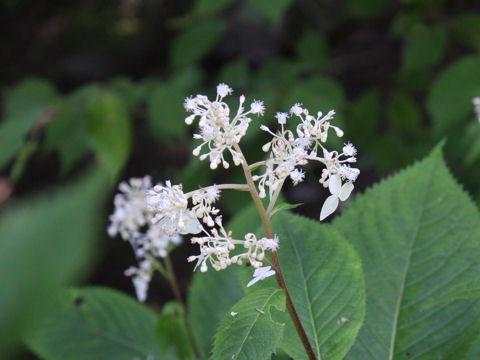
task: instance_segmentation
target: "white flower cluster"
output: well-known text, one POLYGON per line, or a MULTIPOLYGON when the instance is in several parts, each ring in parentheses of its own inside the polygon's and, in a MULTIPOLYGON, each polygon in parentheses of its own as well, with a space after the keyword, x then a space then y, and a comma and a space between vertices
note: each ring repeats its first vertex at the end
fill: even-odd
POLYGON ((310 161, 316 161, 325 166, 319 182, 330 189, 331 195, 324 204, 321 211, 320 220, 324 219, 336 210, 339 200, 344 201, 348 198, 353 188, 353 183, 359 175, 359 169, 350 167, 350 163, 356 162, 356 148, 350 143, 345 144, 341 153, 328 151, 323 144, 327 141, 329 129, 333 129, 338 138, 343 136, 343 131, 330 123, 335 114, 333 110, 324 115, 319 111, 316 117, 309 114, 309 111, 298 103, 290 108, 290 115, 286 113, 277 113, 276 118, 282 129, 275 133, 263 124, 260 128, 272 135, 272 140, 262 146, 263 152, 269 152, 269 156, 265 163, 265 170, 263 174, 254 176, 253 180, 258 181, 259 193, 260 197, 266 197, 265 187, 267 187, 271 198, 274 191, 281 187, 286 178, 290 177, 295 186, 304 180, 304 172, 297 167, 305 165, 310 161), (294 132, 284 127, 290 117, 295 117, 300 121, 294 132))
POLYGON ((472 101, 474 105, 475 112, 477 116, 479 123, 480 121, 480 97, 474 97, 472 100, 472 101))
POLYGON ((245 134, 252 119, 248 116, 251 114, 263 115, 265 108, 262 101, 254 101, 247 112, 244 108, 245 96, 241 96, 238 110, 235 116, 231 119, 229 106, 222 100, 227 96, 231 94, 233 90, 227 84, 219 84, 217 87, 217 95, 215 101, 210 101, 206 95, 198 95, 185 99, 184 107, 189 112, 193 113, 184 120, 190 126, 198 116, 199 122, 200 134, 195 134, 193 138, 202 140, 202 143, 193 150, 193 154, 203 160, 209 158, 211 169, 216 169, 221 162, 224 168, 229 168, 229 163, 224 156, 224 151, 227 150, 232 156, 235 165, 240 165, 242 160, 240 154, 233 148, 234 144, 238 144, 245 134), (200 153, 205 146, 209 150, 202 154, 200 153))

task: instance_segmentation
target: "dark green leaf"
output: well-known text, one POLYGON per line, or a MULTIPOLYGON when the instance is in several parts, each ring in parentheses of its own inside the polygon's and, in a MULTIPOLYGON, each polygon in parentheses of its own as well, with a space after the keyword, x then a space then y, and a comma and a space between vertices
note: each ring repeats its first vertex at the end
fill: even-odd
POLYGON ((129 115, 124 103, 115 94, 104 93, 98 98, 93 99, 88 105, 88 112, 87 127, 89 135, 99 163, 110 175, 113 181, 117 176, 125 164, 130 154, 131 140, 132 135, 129 115))
POLYGON ((209 19, 185 30, 176 37, 172 46, 170 61, 170 65, 175 69, 182 69, 198 63, 203 58, 214 48, 223 35, 228 25, 223 21, 219 19, 209 19))
POLYGON ((217 11, 221 11, 233 2, 233 0, 197 0, 195 4, 195 7, 194 12, 198 14, 205 14, 217 11))
POLYGON ((272 23, 277 24, 282 20, 284 14, 291 2, 291 0, 275 0, 275 2, 268 0, 249 0, 249 1, 265 19, 272 23))
POLYGON ((36 79, 26 79, 13 88, 7 91, 5 95, 5 104, 4 119, 0 126, 0 142, 1 146, 0 157, 0 168, 4 167, 13 158, 23 145, 27 134, 34 126, 50 115, 51 107, 57 102, 57 96, 55 90, 51 84, 45 81, 36 79))
POLYGON ((402 138, 411 139, 416 140, 420 138, 422 131, 422 118, 420 110, 413 98, 406 94, 401 92, 393 92, 388 99, 387 110, 387 116, 391 125, 402 138))
POLYGON ((58 301, 55 313, 44 322, 43 326, 29 336, 27 341, 29 345, 37 354, 43 358, 54 360, 75 360, 79 359, 90 360, 102 360, 163 359, 157 346, 155 337, 156 315, 145 306, 118 292, 104 288, 66 289, 58 301))
POLYGON ((194 355, 193 348, 192 348, 186 327, 183 312, 183 307, 178 303, 174 302, 170 302, 165 304, 157 323, 156 332, 158 344, 162 354, 168 353, 172 348, 177 355, 178 359, 185 360, 191 359, 194 355))
POLYGON ((97 174, 91 175, 64 189, 2 210, 0 217, 0 282, 2 286, 2 296, 0 296, 0 334, 0 353, 6 357, 7 349, 14 345, 22 334, 38 325, 37 320, 60 286, 70 282, 86 271, 88 262, 91 258, 98 222, 101 218, 99 207, 103 201, 105 193, 105 180, 97 174))
POLYGON ((347 11, 349 15, 355 18, 366 19, 370 19, 380 15, 382 11, 386 8, 390 1, 391 0, 347 0, 346 7, 347 11))
POLYGON ((435 135, 439 138, 447 135, 452 136, 452 129, 454 133, 461 129, 463 124, 470 120, 473 111, 472 98, 476 96, 480 96, 480 59, 473 57, 464 57, 452 64, 442 73, 438 77, 431 87, 427 100, 427 108, 433 120, 433 128, 435 135))
POLYGON ((451 175, 442 158, 441 150, 438 146, 428 157, 395 176, 382 182, 358 197, 333 225, 347 237, 359 252, 363 262, 367 288, 367 313, 363 327, 347 359, 462 359, 467 350, 467 346, 480 330, 480 300, 455 300, 439 303, 425 310, 426 305, 450 293, 454 286, 473 284, 475 279, 480 279, 480 265, 477 254, 480 250, 480 216, 475 206, 451 175))
POLYGON ((327 62, 328 58, 328 50, 327 43, 325 38, 322 34, 317 31, 307 30, 302 36, 298 44, 297 51, 298 55, 302 62, 308 66, 315 68, 321 67, 327 62))
POLYGON ((271 308, 274 307, 280 311, 285 311, 285 296, 282 290, 278 288, 268 288, 257 290, 249 293, 230 309, 230 311, 224 318, 220 324, 216 337, 212 356, 213 360, 222 360, 226 359, 247 360, 251 359, 260 360, 270 359, 272 354, 279 344, 282 337, 285 324, 276 322, 272 317, 271 308))
POLYGON ((480 14, 476 13, 465 13, 457 15, 454 21, 454 33, 458 41, 462 44, 477 51, 480 50, 480 14))

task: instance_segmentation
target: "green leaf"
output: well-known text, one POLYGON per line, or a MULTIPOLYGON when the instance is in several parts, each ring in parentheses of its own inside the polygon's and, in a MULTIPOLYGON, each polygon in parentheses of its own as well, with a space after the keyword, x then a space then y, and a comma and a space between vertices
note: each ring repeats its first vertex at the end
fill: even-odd
POLYGON ((184 87, 173 82, 168 82, 162 83, 158 82, 152 88, 148 100, 148 110, 147 123, 152 135, 157 139, 166 143, 171 144, 180 139, 183 140, 186 138, 188 128, 184 120, 187 115, 183 106, 183 100, 188 94, 184 87))
POLYGON ((416 25, 407 33, 405 45, 402 54, 402 63, 400 72, 404 74, 408 73, 421 71, 429 68, 439 63, 445 55, 447 44, 447 32, 445 28, 441 26, 436 26, 429 28, 422 25, 416 25))
POLYGON ((281 311, 285 311, 285 296, 282 290, 277 288, 262 289, 249 293, 233 306, 230 311, 221 322, 215 340, 212 359, 216 360, 235 359, 239 360, 243 359, 246 360, 253 359, 257 360, 270 359, 272 354, 280 343, 285 325, 277 322, 272 317, 272 306, 281 311))
POLYGON ((61 109, 59 109, 53 117, 51 122, 47 125, 46 132, 45 147, 47 151, 57 151, 60 159, 62 173, 65 174, 87 155, 90 149, 89 142, 89 136, 86 129, 86 109, 83 103, 80 104, 72 99, 68 102, 64 103, 61 109))
MULTIPOLYGON (((343 359, 353 343, 364 318, 365 310, 365 288, 360 259, 354 250, 341 235, 330 227, 297 215, 283 212, 272 218, 272 226, 274 233, 278 235, 280 243, 278 254, 283 274, 294 304, 311 344, 318 359, 343 359)), ((287 321, 281 348, 294 359, 308 359, 292 321, 287 321)))
POLYGON ((346 134, 352 135, 352 141, 361 149, 368 149, 372 147, 374 138, 370 135, 378 133, 378 125, 380 121, 380 95, 379 90, 371 89, 364 92, 351 102, 348 111, 348 121, 346 122, 347 128, 346 134))
POLYGON ((194 12, 198 14, 206 14, 223 10, 225 8, 230 5, 233 1, 234 0, 197 0, 195 4, 195 7, 194 12))
POLYGON ((480 216, 472 201, 456 182, 445 165, 439 145, 427 158, 359 195, 348 210, 332 223, 355 247, 363 260, 367 292, 367 311, 364 324, 347 359, 462 359, 466 351, 466 346, 480 330, 480 300, 457 300, 440 303, 425 310, 425 305, 449 293, 454 286, 472 284, 475 279, 480 279, 480 265, 478 259, 480 248, 480 216))
POLYGON ((397 91, 391 94, 388 100, 387 109, 387 117, 392 127, 404 138, 409 138, 415 140, 421 137, 422 129, 422 116, 419 108, 412 97, 405 93, 397 91))
POLYGON ((209 19, 188 28, 179 34, 174 40, 171 51, 170 64, 173 68, 179 70, 196 64, 206 56, 216 45, 223 35, 227 28, 226 22, 219 19, 209 19))
POLYGON ((271 213, 271 217, 272 216, 276 213, 281 211, 293 209, 298 207, 302 205, 302 203, 294 204, 286 203, 282 203, 275 206, 271 213))
POLYGON ((470 120, 473 111, 472 98, 480 95, 480 59, 473 57, 464 57, 451 65, 442 73, 438 77, 431 87, 427 100, 427 108, 433 120, 433 128, 435 136, 439 138, 447 135, 452 136, 461 129, 463 124, 470 120))
POLYGON ((412 28, 421 24, 423 20, 423 15, 419 12, 400 12, 395 18, 393 22, 391 27, 391 31, 394 35, 398 36, 402 36, 406 35, 411 32, 412 28))
MULTIPOLYGON (((211 268, 207 273, 195 272, 187 301, 188 307, 188 316, 190 320, 195 338, 203 356, 209 355, 211 351, 215 333, 220 320, 223 319, 228 310, 242 297, 243 293, 238 277, 239 267, 234 265, 222 271, 215 271, 211 268)), ((251 229, 256 229, 260 224, 260 218, 254 206, 250 206, 238 212, 236 216, 227 224, 226 229, 232 231, 233 237, 237 237, 242 236, 251 229)))
POLYGON ((242 59, 240 59, 228 63, 222 67, 221 71, 218 77, 218 83, 222 82, 227 84, 233 88, 237 91, 244 89, 248 86, 250 78, 250 73, 248 65, 246 61, 242 59))
POLYGON ((299 57, 304 64, 313 68, 317 68, 322 66, 327 63, 328 57, 328 48, 327 43, 325 38, 322 34, 317 31, 307 30, 302 36, 298 44, 297 51, 299 57))
POLYGON ((187 360, 192 358, 194 354, 185 324, 183 312, 183 308, 179 303, 171 301, 165 304, 162 310, 162 313, 158 319, 156 330, 157 341, 162 354, 168 353, 172 348, 177 355, 178 359, 187 360))
POLYGON ((54 313, 44 322, 43 326, 29 336, 27 343, 35 353, 44 358, 53 360, 84 359, 107 360, 114 359, 118 360, 147 359, 162 359, 155 340, 156 315, 145 306, 125 295, 105 288, 66 289, 59 300, 54 313))
POLYGON ((57 100, 57 96, 55 90, 51 84, 45 81, 37 79, 26 79, 13 88, 6 91, 5 96, 5 103, 4 118, 0 126, 0 142, 1 146, 0 157, 0 168, 6 166, 22 147, 26 136, 31 129, 45 117, 49 115, 48 110, 57 100))
POLYGON ((387 6, 390 2, 390 0, 347 0, 346 7, 347 13, 351 16, 355 18, 364 19, 369 19, 374 18, 382 13, 382 12, 387 6))
POLYGON ((71 185, 54 193, 45 194, 39 198, 27 200, 11 207, 3 208, 0 217, 0 282, 2 286, 2 296, 0 296, 0 334, 0 353, 7 358, 8 353, 18 342, 20 335, 35 327, 45 308, 62 285, 69 283, 86 272, 88 263, 91 259, 98 222, 102 216, 99 208, 104 199, 106 185, 104 179, 97 173, 93 173, 71 185))
POLYGON ((478 360, 480 357, 480 336, 477 336, 477 337, 472 343, 467 354, 464 359, 465 360, 478 360))
POLYGON ((88 105, 88 112, 87 127, 93 147, 96 153, 99 164, 106 170, 114 181, 125 164, 130 154, 131 140, 131 130, 129 114, 124 103, 114 94, 105 93, 94 99, 88 105))
POLYGON ((270 0, 249 0, 253 7, 255 7, 258 12, 268 21, 274 24, 278 24, 282 19, 284 14, 291 2, 291 0, 276 0, 273 2, 270 0))
POLYGON ((476 13, 464 13, 456 16, 453 23, 454 34, 457 40, 462 44, 474 50, 480 50, 480 14, 476 13))

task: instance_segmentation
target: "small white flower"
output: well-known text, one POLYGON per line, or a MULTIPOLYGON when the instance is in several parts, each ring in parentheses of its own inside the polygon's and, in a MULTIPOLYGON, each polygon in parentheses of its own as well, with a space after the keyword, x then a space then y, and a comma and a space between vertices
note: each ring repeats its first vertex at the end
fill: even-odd
POLYGON ((290 112, 291 114, 295 114, 296 116, 300 116, 303 112, 304 110, 301 103, 296 103, 291 107, 290 112))
POLYGON ((305 174, 302 170, 296 169, 295 169, 290 173, 290 177, 292 181, 294 186, 303 181, 304 179, 305 174))
POLYGON ((217 95, 221 98, 225 97, 228 95, 230 95, 233 91, 227 84, 221 83, 217 86, 217 95))
POLYGON ((247 287, 249 287, 262 280, 275 274, 275 271, 271 269, 271 266, 268 266, 264 267, 258 268, 254 271, 253 275, 253 279, 248 282, 247 287))
POLYGON ((250 110, 252 114, 258 114, 263 116, 265 109, 265 107, 263 101, 255 100, 254 101, 251 105, 251 110, 250 110))
POLYGON ((275 117, 280 125, 285 125, 287 121, 288 117, 288 114, 284 112, 277 112, 275 116, 275 117))
POLYGON ((335 211, 339 204, 339 200, 343 201, 347 200, 351 193, 354 187, 351 181, 349 181, 342 185, 342 183, 340 175, 335 174, 330 176, 329 181, 329 188, 331 195, 326 200, 321 210, 320 221, 324 220, 327 217, 335 211))
POLYGON ((473 103, 475 108, 475 111, 477 115, 478 120, 480 123, 480 97, 474 97, 472 100, 473 103))
POLYGON ((351 157, 355 156, 357 153, 357 151, 354 145, 349 142, 345 144, 342 150, 344 154, 345 155, 351 157))

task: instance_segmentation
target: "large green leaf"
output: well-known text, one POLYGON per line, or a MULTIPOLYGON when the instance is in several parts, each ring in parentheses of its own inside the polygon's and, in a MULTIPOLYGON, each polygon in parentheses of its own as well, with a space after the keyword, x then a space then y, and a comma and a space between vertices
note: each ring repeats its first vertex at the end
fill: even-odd
POLYGON ((127 296, 112 290, 104 288, 66 289, 58 302, 55 313, 44 322, 43 326, 29 336, 27 343, 40 357, 52 360, 82 359, 87 360, 117 360, 148 359, 157 360, 164 359, 160 355, 156 342, 155 331, 157 316, 145 306, 127 296))
POLYGON ((5 93, 5 104, 4 119, 0 126, 0 168, 8 164, 8 163, 22 147, 24 143, 25 137, 30 130, 43 119, 49 116, 48 109, 56 102, 57 98, 55 90, 51 84, 45 81, 36 79, 27 79, 5 93))
POLYGON ((278 288, 264 288, 249 293, 230 309, 230 313, 225 316, 220 325, 216 335, 213 353, 213 360, 226 360, 224 359, 248 360, 252 359, 259 360, 270 359, 272 354, 280 343, 285 325, 276 321, 272 317, 272 306, 281 311, 285 311, 285 296, 282 290, 278 288))
POLYGON ((451 130, 460 131, 466 122, 470 119, 473 112, 472 98, 476 96, 480 96, 480 59, 475 57, 464 57, 454 63, 441 74, 431 87, 427 100, 427 107, 433 120, 433 126, 435 135, 442 137, 446 135, 452 136, 451 130))
MULTIPOLYGON (((233 265, 226 269, 219 271, 215 271, 211 268, 207 273, 195 272, 188 298, 188 315, 191 322, 193 332, 198 345, 203 356, 208 356, 211 351, 214 338, 220 320, 223 319, 228 310, 242 297, 243 293, 238 277, 239 266, 233 265)), ((250 206, 238 212, 238 213, 226 227, 226 229, 231 230, 234 237, 242 237, 245 233, 250 232, 257 228, 261 222, 254 206, 250 206)), ((248 193, 244 196, 250 196, 248 193)))
MULTIPOLYGON (((362 323, 365 311, 365 287, 360 260, 353 248, 339 233, 327 225, 322 225, 318 222, 282 211, 272 218, 272 226, 280 241, 278 254, 283 274, 294 304, 311 344, 318 359, 343 359, 350 348, 362 323)), ((282 342, 282 349, 295 359, 308 359, 292 322, 288 320, 282 342)))
POLYGON ((367 313, 364 324, 347 359, 462 359, 470 342, 480 329, 480 301, 475 299, 438 302, 456 286, 474 284, 475 279, 480 279, 480 265, 478 259, 480 248, 480 216, 473 203, 450 174, 442 158, 441 150, 439 146, 427 158, 393 177, 380 183, 358 197, 351 206, 333 225, 351 241, 362 257, 367 289, 367 313), (428 306, 436 301, 436 305, 428 306))
POLYGON ((466 356, 464 359, 465 360, 478 360, 480 357, 480 334, 472 343, 466 356))
POLYGON ((291 0, 277 0, 273 2, 269 0, 249 0, 252 5, 256 8, 265 19, 275 24, 279 23, 282 19, 284 14, 291 2, 291 0))
POLYGON ((116 94, 105 93, 94 99, 88 105, 88 112, 87 127, 93 147, 96 153, 99 164, 110 174, 112 179, 115 179, 125 164, 130 154, 131 140, 131 128, 129 115, 126 106, 116 94))
POLYGON ((70 282, 86 271, 88 262, 91 258, 98 222, 101 218, 99 207, 103 202, 105 191, 105 180, 98 174, 91 174, 86 178, 55 193, 46 194, 39 198, 32 199, 12 207, 2 209, 0 217, 0 281, 2 288, 0 300, 0 353, 6 357, 7 350, 16 344, 21 334, 37 326, 37 319, 49 301, 56 293, 60 286, 70 282))

